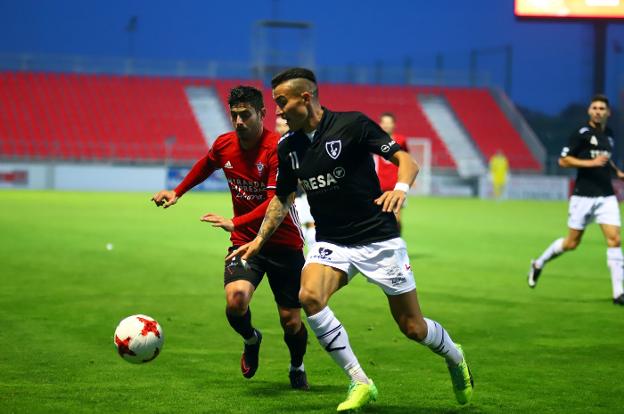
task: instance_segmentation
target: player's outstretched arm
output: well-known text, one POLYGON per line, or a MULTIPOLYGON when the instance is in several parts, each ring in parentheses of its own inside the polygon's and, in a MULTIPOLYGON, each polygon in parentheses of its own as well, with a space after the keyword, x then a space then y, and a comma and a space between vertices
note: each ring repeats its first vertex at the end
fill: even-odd
POLYGON ((222 228, 224 230, 228 232, 233 232, 235 227, 233 221, 233 220, 225 218, 221 216, 211 213, 207 213, 200 218, 200 221, 212 223, 212 227, 218 228, 222 228))
POLYGON ((162 206, 165 209, 173 205, 177 202, 179 198, 175 191, 169 190, 163 190, 154 194, 151 199, 155 204, 158 207, 162 206))
POLYGON ((384 212, 391 212, 398 213, 406 197, 407 192, 415 180, 420 168, 418 164, 409 153, 401 150, 394 153, 389 160, 398 166, 397 183, 393 191, 387 191, 374 201, 377 205, 381 205, 384 212))
POLYGON ((596 158, 590 159, 581 159, 568 155, 564 157, 560 157, 558 163, 560 167, 565 168, 594 168, 603 166, 609 162, 609 157, 602 155, 597 156, 596 158))
POLYGON ((256 237, 253 241, 242 246, 235 250, 226 257, 226 261, 236 256, 240 256, 244 262, 249 258, 256 255, 261 249, 264 244, 277 229, 287 215, 295 197, 295 192, 287 196, 274 196, 269 203, 264 219, 256 237))

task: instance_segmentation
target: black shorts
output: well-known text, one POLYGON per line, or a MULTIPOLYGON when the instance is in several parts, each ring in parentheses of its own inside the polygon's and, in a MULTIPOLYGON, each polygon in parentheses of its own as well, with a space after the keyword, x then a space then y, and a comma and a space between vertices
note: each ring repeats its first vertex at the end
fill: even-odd
MULTIPOLYGON (((305 263, 305 259, 302 250, 280 249, 273 249, 269 251, 262 251, 247 262, 248 268, 243 267, 238 257, 226 262, 224 273, 224 285, 239 280, 249 281, 256 289, 266 273, 275 301, 279 306, 287 308, 302 308, 298 298, 300 287, 301 271, 305 263)), ((229 254, 239 246, 233 246, 228 249, 229 254)))

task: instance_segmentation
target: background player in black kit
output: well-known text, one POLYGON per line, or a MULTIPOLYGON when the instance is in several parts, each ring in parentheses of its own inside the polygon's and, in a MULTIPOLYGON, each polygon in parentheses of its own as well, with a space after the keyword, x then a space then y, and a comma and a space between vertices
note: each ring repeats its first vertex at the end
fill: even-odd
POLYGON ((346 330, 327 305, 329 298, 359 272, 384 290, 393 316, 403 333, 409 338, 424 344, 447 361, 456 397, 461 404, 467 403, 472 395, 472 379, 461 348, 454 343, 441 325, 423 317, 420 309, 405 243, 400 237, 394 213, 399 210, 418 171, 416 162, 374 122, 359 112, 335 113, 320 105, 315 75, 307 69, 293 68, 279 74, 272 80, 273 96, 278 108, 277 114, 287 120, 291 132, 283 137, 278 146, 279 169, 276 193, 269 206, 257 238, 232 253, 246 259, 256 254, 287 214, 299 181, 306 192, 317 227, 316 243, 309 251, 302 274, 299 298, 308 317, 308 322, 323 347, 352 380, 347 397, 338 407, 338 411, 355 410, 376 399, 377 389, 364 372, 351 348, 346 330), (398 165, 398 181, 394 189, 382 194, 375 170, 371 152, 382 156, 398 165))
POLYGON ((608 99, 602 95, 597 95, 592 98, 588 110, 589 122, 573 133, 567 146, 563 148, 559 162, 560 167, 578 169, 576 182, 569 206, 568 235, 553 242, 538 259, 532 260, 528 278, 529 287, 534 288, 546 263, 567 251, 575 249, 580 243, 586 226, 594 219, 600 226, 607 244, 607 264, 611 272, 613 304, 624 305, 623 270, 624 260, 621 249, 620 229, 621 225, 619 207, 613 188, 611 180, 614 171, 619 179, 624 180, 624 173, 610 160, 614 144, 612 131, 606 125, 610 112, 608 99))

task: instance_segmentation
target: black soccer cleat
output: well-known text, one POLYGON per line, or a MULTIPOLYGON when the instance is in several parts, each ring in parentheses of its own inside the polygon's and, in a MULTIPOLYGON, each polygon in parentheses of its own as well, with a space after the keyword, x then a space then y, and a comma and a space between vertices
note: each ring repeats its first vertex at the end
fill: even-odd
POLYGON ((259 351, 262 339, 262 334, 255 328, 255 333, 257 337, 257 342, 252 345, 244 344, 244 351, 241 357, 241 371, 243 376, 248 379, 252 378, 255 374, 258 368, 259 362, 259 351))
POLYGON ((538 279, 542 271, 542 268, 537 268, 534 260, 531 261, 531 266, 528 275, 528 286, 531 288, 535 288, 537 284, 538 279))
POLYGON ((622 294, 616 298, 613 299, 613 304, 618 305, 624 306, 624 294, 622 294))
POLYGON ((306 391, 310 389, 307 379, 306 372, 302 370, 291 370, 289 374, 290 383, 292 388, 306 391))

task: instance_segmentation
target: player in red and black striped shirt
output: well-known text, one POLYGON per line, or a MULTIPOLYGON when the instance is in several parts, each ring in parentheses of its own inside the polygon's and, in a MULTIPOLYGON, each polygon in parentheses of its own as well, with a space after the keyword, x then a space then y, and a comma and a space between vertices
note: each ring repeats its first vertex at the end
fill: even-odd
MULTIPOLYGON (((231 90, 229 101, 231 120, 235 130, 218 137, 205 157, 199 160, 180 184, 172 191, 163 190, 154 195, 152 199, 157 205, 166 208, 176 203, 183 194, 206 179, 217 169, 223 169, 231 192, 234 214, 232 220, 211 213, 204 215, 201 220, 230 232, 232 245, 229 252, 253 240, 257 235, 268 205, 275 193, 278 160, 277 151, 278 134, 263 128, 263 121, 266 113, 261 92, 254 87, 240 86, 231 90)), ((307 330, 301 321, 298 294, 300 286, 300 275, 304 262, 302 237, 294 208, 265 246, 260 254, 247 262, 242 262, 238 257, 225 263, 224 280, 227 306, 226 314, 231 327, 241 335, 244 341, 244 350, 241 360, 241 371, 246 378, 252 378, 258 368, 258 356, 262 335, 251 323, 251 312, 249 306, 253 293, 266 273, 277 304, 285 340, 291 355, 290 381, 293 388, 308 389, 303 363, 307 340, 307 330)))

